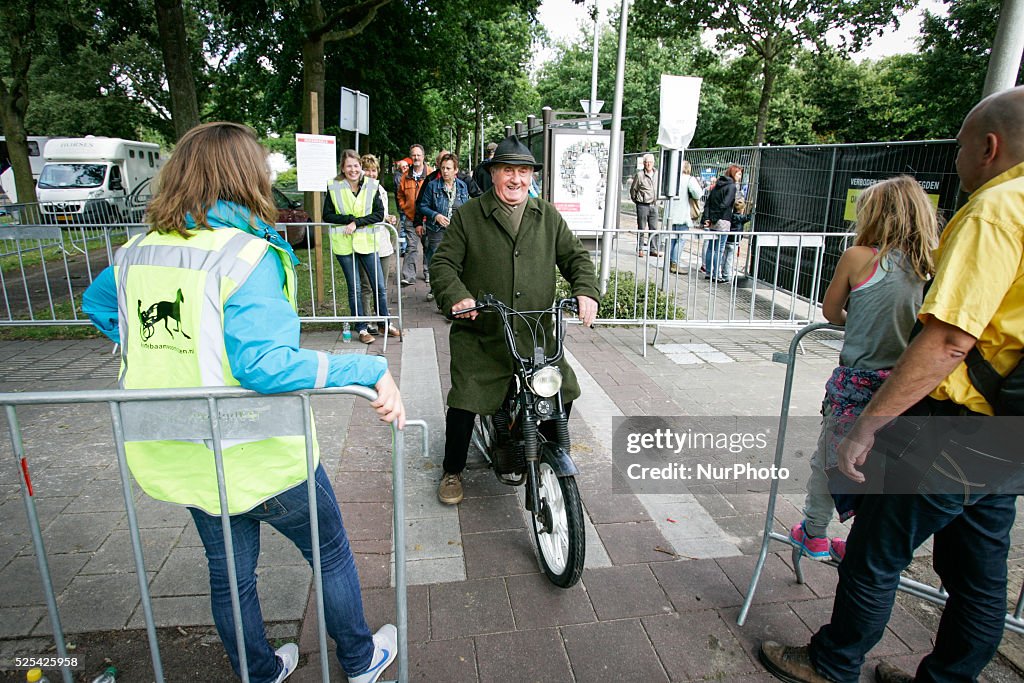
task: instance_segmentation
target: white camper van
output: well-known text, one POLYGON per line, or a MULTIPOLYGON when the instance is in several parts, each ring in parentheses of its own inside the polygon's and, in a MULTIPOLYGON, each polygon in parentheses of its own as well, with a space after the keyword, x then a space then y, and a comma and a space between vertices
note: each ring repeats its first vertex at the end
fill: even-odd
MULTIPOLYGON (((0 192, 6 195, 9 202, 18 203, 18 198, 13 170, 11 166, 6 140, 4 136, 0 136, 0 192)), ((37 181, 44 164, 43 151, 47 142, 53 138, 45 136, 29 136, 27 142, 29 159, 33 182, 37 181)))
POLYGON ((159 145, 113 138, 91 136, 84 138, 65 138, 48 141, 44 151, 44 165, 37 183, 37 195, 45 221, 61 223, 84 222, 123 222, 126 217, 126 197, 139 185, 155 176, 162 164, 159 145))

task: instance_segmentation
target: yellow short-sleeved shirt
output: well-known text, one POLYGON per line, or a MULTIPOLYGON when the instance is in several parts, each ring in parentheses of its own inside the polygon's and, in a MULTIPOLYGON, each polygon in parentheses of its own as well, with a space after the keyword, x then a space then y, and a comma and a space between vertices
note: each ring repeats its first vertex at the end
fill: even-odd
MULTIPOLYGON (((973 193, 966 205, 959 210, 943 232, 936 255, 937 275, 920 309, 919 316, 923 321, 929 314, 978 338, 977 349, 1004 377, 1020 361, 1024 342, 1024 162, 994 178, 973 193)), ((961 363, 930 395, 934 398, 951 400, 974 411, 991 415, 994 411, 970 382, 965 364, 961 363)))

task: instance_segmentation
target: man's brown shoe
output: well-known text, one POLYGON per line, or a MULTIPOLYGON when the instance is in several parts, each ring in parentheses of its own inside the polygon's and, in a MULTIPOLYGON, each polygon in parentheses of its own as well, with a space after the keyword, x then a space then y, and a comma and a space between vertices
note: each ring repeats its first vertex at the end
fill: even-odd
POLYGON ((446 473, 443 476, 438 489, 438 497, 441 502, 448 505, 454 505, 460 503, 463 499, 463 490, 461 482, 461 474, 446 473))
POLYGON ((760 646, 759 657, 766 669, 777 678, 788 683, 832 683, 831 679, 821 675, 815 669, 810 659, 807 646, 795 647, 784 646, 774 641, 763 641, 760 646))
POLYGON ((875 669, 875 679, 877 683, 913 683, 914 679, 913 675, 909 674, 892 664, 887 662, 880 662, 875 669))

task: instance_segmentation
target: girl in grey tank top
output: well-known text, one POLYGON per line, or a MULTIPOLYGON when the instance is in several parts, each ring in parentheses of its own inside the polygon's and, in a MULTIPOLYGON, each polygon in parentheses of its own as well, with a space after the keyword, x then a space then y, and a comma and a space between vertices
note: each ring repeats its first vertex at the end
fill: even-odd
POLYGON ((855 244, 841 256, 821 310, 831 323, 845 326, 844 344, 840 353, 840 365, 828 380, 822 410, 824 418, 817 448, 812 457, 804 510, 805 520, 791 529, 790 541, 806 555, 816 560, 841 560, 845 552, 845 540, 827 538, 827 528, 838 505, 841 522, 854 514, 857 496, 830 494, 826 469, 836 467, 836 449, 906 347, 923 297, 923 284, 934 272, 932 253, 939 239, 935 209, 918 183, 910 176, 897 176, 870 187, 858 197, 855 244))

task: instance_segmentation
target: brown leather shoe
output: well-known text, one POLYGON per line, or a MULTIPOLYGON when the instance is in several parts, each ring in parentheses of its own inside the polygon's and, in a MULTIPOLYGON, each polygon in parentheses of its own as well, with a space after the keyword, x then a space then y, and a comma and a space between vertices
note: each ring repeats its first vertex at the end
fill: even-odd
POLYGON ((401 331, 397 327, 393 325, 389 325, 387 333, 389 337, 396 338, 401 337, 401 331))
POLYGON ((909 674, 892 664, 887 662, 880 662, 875 669, 875 679, 877 683, 913 683, 914 679, 913 675, 909 674))
POLYGON ((833 683, 832 680, 818 673, 815 669, 809 657, 807 646, 793 647, 785 646, 773 641, 763 641, 760 646, 759 657, 762 663, 769 672, 777 678, 788 683, 833 683))
POLYGON ((368 344, 372 343, 376 340, 371 333, 367 330, 359 331, 358 337, 359 341, 368 344))
POLYGON ((461 482, 461 474, 454 474, 445 472, 439 485, 438 492, 438 497, 441 502, 447 505, 454 505, 460 503, 463 499, 463 490, 461 482))

